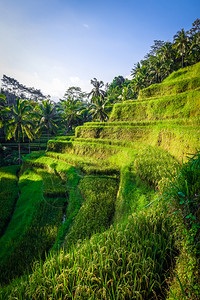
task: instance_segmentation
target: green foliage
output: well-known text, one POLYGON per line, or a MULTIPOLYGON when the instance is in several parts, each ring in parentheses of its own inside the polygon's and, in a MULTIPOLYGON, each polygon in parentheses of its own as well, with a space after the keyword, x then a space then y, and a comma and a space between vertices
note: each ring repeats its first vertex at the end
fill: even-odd
POLYGON ((100 234, 93 235, 91 239, 78 244, 70 249, 69 252, 61 251, 58 255, 48 257, 43 265, 41 262, 36 263, 32 274, 23 279, 23 282, 16 282, 9 288, 1 291, 2 297, 24 299, 22 298, 42 299, 47 298, 60 299, 64 298, 95 299, 109 298, 114 299, 154 299, 161 295, 167 273, 171 265, 171 261, 176 253, 176 248, 174 243, 173 230, 170 220, 162 209, 155 208, 151 210, 134 214, 128 218, 127 222, 110 227, 110 229, 100 234))
POLYGON ((176 228, 176 238, 178 243, 180 254, 178 258, 172 275, 171 284, 167 300, 178 299, 192 299, 197 300, 200 296, 200 275, 199 271, 200 243, 200 225, 199 221, 200 215, 199 205, 200 171, 200 156, 198 151, 195 155, 189 157, 188 162, 183 164, 182 168, 172 178, 165 190, 163 197, 164 200, 169 202, 171 207, 170 208, 173 214, 174 223, 176 228))
MULTIPOLYGON (((45 253, 52 247, 57 237, 58 233, 68 201, 71 201, 66 197, 67 189, 65 186, 66 180, 66 176, 60 177, 56 172, 55 165, 51 164, 51 167, 46 169, 35 168, 32 157, 32 164, 33 170, 28 169, 31 161, 30 156, 29 157, 29 164, 24 164, 19 180, 20 196, 17 202, 15 210, 5 233, 0 240, 1 248, 0 254, 1 260, 0 268, 2 276, 0 276, 0 279, 2 283, 6 282, 15 276, 22 274, 31 264, 36 258, 43 257, 45 253), (33 171, 36 170, 37 174, 33 171)), ((35 155, 35 160, 39 159, 36 154, 32 154, 33 158, 35 155)), ((63 167, 62 165, 57 167, 58 171, 63 167)), ((44 157, 40 157, 40 160, 42 160, 44 165, 44 157)))
POLYGON ((66 141, 57 141, 51 140, 53 141, 49 141, 47 151, 53 151, 57 152, 75 154, 80 156, 84 155, 85 156, 90 155, 88 156, 94 157, 99 159, 101 158, 102 159, 106 158, 110 155, 116 153, 117 151, 116 147, 93 143, 83 142, 80 143, 75 141, 76 142, 66 141))
POLYGON ((111 223, 112 218, 114 214, 114 206, 116 198, 118 188, 118 184, 116 180, 110 177, 85 176, 80 182, 79 187, 81 193, 83 197, 84 201, 80 210, 77 215, 75 220, 69 232, 66 236, 65 241, 65 245, 68 249, 72 243, 74 244, 78 241, 91 236, 94 232, 104 231, 111 223))
POLYGON ((42 182, 40 177, 34 173, 27 170, 25 174, 21 176, 19 180, 20 196, 16 204, 15 210, 6 230, 5 234, 1 237, 0 242, 0 256, 1 260, 0 269, 0 281, 8 281, 11 275, 14 276, 23 271, 26 264, 26 260, 31 251, 30 246, 28 250, 25 245, 23 245, 24 240, 24 236, 27 232, 30 227, 36 211, 36 204, 41 201, 42 195, 42 182), (26 252, 25 247, 27 250, 26 252))
POLYGON ((57 228, 57 236, 54 236, 55 241, 54 246, 52 242, 53 250, 57 250, 62 244, 64 239, 80 208, 81 204, 83 200, 78 185, 80 178, 78 170, 73 167, 70 160, 70 164, 65 162, 61 156, 61 160, 56 156, 52 153, 47 153, 49 156, 37 156, 37 153, 32 153, 31 155, 27 156, 27 158, 24 162, 24 170, 28 167, 34 168, 43 180, 43 192, 46 197, 46 203, 49 204, 49 197, 51 197, 51 206, 55 207, 59 207, 62 212, 62 217, 60 217, 60 222, 57 228), (61 225, 61 223, 63 216, 65 220, 61 225), (52 158, 50 155, 52 154, 52 158))
POLYGON ((170 154, 158 148, 154 147, 146 146, 148 147, 145 147, 140 151, 138 153, 135 160, 135 165, 136 171, 139 177, 146 182, 151 186, 156 189, 161 190, 163 189, 163 184, 165 185, 169 176, 173 174, 179 166, 177 160, 173 158, 170 154))
POLYGON ((46 170, 38 168, 34 168, 34 171, 41 176, 43 183, 43 193, 45 197, 55 198, 56 197, 66 197, 66 187, 65 185, 67 181, 61 178, 57 175, 56 174, 48 173, 46 170))
POLYGON ((189 158, 188 162, 184 164, 182 168, 172 182, 168 191, 167 189, 167 196, 175 208, 180 211, 181 214, 188 230, 188 242, 193 245, 195 252, 200 256, 200 221, 199 223, 200 215, 200 210, 199 206, 200 198, 199 192, 200 188, 200 153, 198 152, 189 158))
POLYGON ((154 192, 145 182, 141 182, 131 163, 127 164, 121 168, 119 189, 115 205, 115 212, 114 219, 115 223, 119 222, 120 220, 125 218, 129 215, 134 212, 138 212, 143 209, 148 203, 152 202, 155 196, 154 192))
POLYGON ((95 98, 95 102, 94 100, 90 107, 90 113, 92 117, 93 120, 100 120, 98 121, 103 122, 107 120, 108 118, 108 114, 107 116, 108 111, 107 104, 108 104, 108 100, 105 99, 101 96, 99 96, 95 98))
POLYGON ((187 78, 194 78, 199 77, 200 67, 200 63, 198 63, 191 66, 186 67, 182 69, 180 69, 175 72, 174 72, 167 77, 163 82, 164 83, 170 82, 179 81, 183 80, 187 78))
MULTIPOLYGON (((149 98, 115 105, 111 118, 114 122, 88 123, 76 129, 76 137, 61 137, 49 141, 47 153, 33 153, 26 157, 20 173, 20 195, 12 218, 5 233, 0 241, 4 247, 0 251, 0 277, 3 283, 20 274, 36 259, 45 257, 44 252, 52 250, 45 262, 36 262, 32 273, 2 289, 1 293, 2 299, 89 299, 166 299, 167 283, 172 272, 171 289, 168 296, 184 299, 188 297, 198 299, 197 274, 198 259, 194 255, 199 255, 199 168, 199 153, 180 169, 179 161, 186 157, 187 152, 194 153, 199 142, 200 123, 199 110, 199 89, 200 81, 194 67, 173 74, 160 85, 154 85, 139 94, 149 98), (180 252, 180 258, 177 262, 174 275, 175 258, 180 252), (169 186, 168 183, 173 175, 175 180, 169 186), (183 272, 187 264, 189 273, 183 272), (174 206, 168 206, 170 199, 174 206), (163 191, 168 191, 162 196, 163 191)), ((171 46, 157 40, 149 61, 157 68, 151 71, 151 76, 157 82, 161 81, 164 68, 159 64, 171 46)), ((145 79, 147 67, 138 65, 134 72, 136 76, 141 75, 141 84, 146 85, 145 79)), ((101 82, 94 80, 94 87, 100 92, 101 82)))
POLYGON ((128 141, 132 143, 132 147, 138 149, 141 145, 141 143, 148 144, 152 146, 158 146, 167 151, 172 155, 176 157, 180 161, 185 160, 188 153, 193 153, 197 150, 197 146, 199 142, 199 134, 200 130, 199 123, 199 117, 194 118, 161 121, 137 122, 134 125, 134 122, 127 122, 128 125, 126 127, 126 122, 119 122, 121 123, 114 122, 110 123, 110 126, 88 126, 78 127, 76 130, 76 136, 79 138, 92 139, 90 138, 112 139, 117 141, 128 141))
POLYGON ((175 300, 189 299, 198 300, 200 296, 200 282, 199 265, 199 261, 192 252, 190 248, 189 250, 184 244, 188 244, 185 238, 183 239, 184 234, 182 228, 180 228, 180 219, 177 225, 177 229, 182 233, 182 237, 180 237, 179 241, 182 239, 179 256, 177 259, 171 278, 171 283, 167 297, 167 300, 172 300, 177 299, 175 300))
POLYGON ((0 236, 1 236, 7 225, 11 217, 14 208, 15 202, 18 196, 18 188, 17 183, 18 179, 16 174, 19 170, 19 166, 10 166, 6 167, 1 167, 0 170, 0 236))
POLYGON ((195 77, 197 78, 187 78, 183 80, 171 82, 164 82, 161 84, 156 84, 152 85, 145 89, 141 90, 138 100, 143 99, 145 99, 155 97, 161 97, 164 95, 168 96, 177 94, 193 90, 198 89, 200 85, 200 77, 195 77))
POLYGON ((136 102, 127 102, 120 104, 115 105, 110 118, 111 121, 118 121, 116 120, 125 121, 140 121, 144 120, 146 121, 150 120, 182 118, 186 118, 190 117, 199 116, 200 104, 200 90, 196 90, 198 91, 187 92, 176 95, 168 96, 163 96, 158 99, 136 102))
POLYGON ((173 42, 165 42, 161 40, 154 40, 154 44, 151 48, 150 52, 146 54, 145 58, 139 62, 135 64, 131 74, 133 77, 131 84, 132 86, 132 90, 136 92, 136 96, 140 92, 142 88, 148 88, 152 83, 154 84, 162 82, 168 75, 182 67, 182 68, 186 65, 192 65, 200 61, 200 54, 199 33, 199 26, 200 20, 198 19, 192 24, 193 26, 190 31, 186 31, 182 29, 175 34, 174 37, 173 42))
POLYGON ((80 209, 83 199, 82 195, 78 186, 80 179, 80 175, 76 169, 74 168, 70 168, 67 172, 67 185, 66 185, 68 196, 68 202, 67 207, 65 213, 65 221, 63 221, 63 223, 60 227, 58 232, 57 237, 52 249, 56 250, 60 248, 62 245, 64 241, 65 237, 68 232, 70 227, 73 223, 80 209))
POLYGON ((46 127, 48 140, 49 140, 50 134, 51 133, 56 131, 58 127, 56 123, 57 119, 57 113, 56 108, 52 102, 48 99, 46 100, 42 100, 42 101, 37 107, 40 116, 40 120, 37 128, 36 133, 45 128, 46 127))
POLYGON ((79 156, 77 156, 77 154, 62 153, 48 152, 45 154, 50 157, 58 159, 77 167, 82 171, 87 174, 103 174, 110 175, 119 174, 119 171, 117 167, 112 165, 108 161, 104 159, 104 160, 97 159, 93 157, 79 156))
POLYGON ((131 126, 127 125, 129 126, 105 126, 99 127, 101 126, 91 127, 77 127, 76 130, 76 135, 79 139, 79 137, 84 138, 95 138, 119 140, 123 140, 137 142, 149 140, 148 139, 151 133, 150 128, 141 126, 131 126))

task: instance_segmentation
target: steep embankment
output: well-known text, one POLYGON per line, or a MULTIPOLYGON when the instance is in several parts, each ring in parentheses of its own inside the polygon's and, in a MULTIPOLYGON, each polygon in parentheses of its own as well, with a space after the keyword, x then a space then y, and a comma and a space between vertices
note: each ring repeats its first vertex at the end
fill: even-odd
POLYGON ((199 144, 200 126, 200 63, 195 65, 178 71, 173 73, 160 84, 153 85, 141 91, 137 100, 120 103, 114 105, 109 122, 103 124, 99 123, 87 123, 83 126, 76 129, 76 136, 82 138, 93 138, 121 140, 143 143, 153 146, 158 146, 167 151, 180 161, 186 158, 187 153, 194 153, 199 144))
MULTIPOLYGON (((198 299, 198 263, 187 241, 187 229, 193 230, 192 237, 195 242, 198 231, 197 214, 200 172, 198 167, 199 159, 194 160, 194 165, 190 164, 180 171, 180 161, 185 160, 187 152, 194 153, 199 146, 200 120, 200 79, 199 75, 200 63, 174 73, 161 84, 152 86, 141 91, 137 101, 128 101, 114 106, 109 123, 88 123, 76 129, 76 137, 64 137, 49 141, 46 154, 38 157, 33 154, 25 159, 21 174, 22 186, 28 190, 28 184, 34 184, 29 175, 36 176, 40 185, 36 192, 29 196, 34 198, 40 190, 39 205, 34 208, 37 218, 30 219, 31 227, 36 234, 35 228, 40 228, 43 233, 41 241, 51 238, 51 243, 45 246, 47 250, 51 247, 52 251, 45 261, 36 263, 31 274, 1 290, 2 299, 10 298, 35 299, 161 299, 172 298, 174 293, 181 299, 198 299), (49 211, 41 210, 41 206, 52 207, 56 198, 60 206, 56 211, 57 226, 50 227, 54 219, 49 211), (170 194, 166 189, 170 175, 176 174, 179 169, 177 185, 170 187, 170 194), (49 218, 41 224, 40 218, 45 215, 49 218), (61 244, 65 249, 54 252, 61 244), (187 203, 186 209, 178 203, 187 203), (176 276, 173 280, 173 270, 175 266, 176 276), (174 206, 179 213, 173 214, 174 206), (183 271, 187 264, 189 270, 183 271), (168 295, 170 280, 172 284, 168 295), (169 205, 172 198, 174 205, 169 205), (193 223, 186 222, 190 218, 193 223), (181 260, 176 258, 180 254, 181 260)), ((19 225, 19 236, 25 237, 23 243, 28 239, 28 235, 24 233, 23 225, 19 225)), ((22 209, 24 205, 18 199, 18 209, 22 209)), ((4 243, 9 227, 0 241, 4 243)), ((15 219, 16 208, 10 227, 15 219)), ((32 242, 37 241, 39 234, 32 242)), ((13 247, 13 254, 17 247, 13 247)))

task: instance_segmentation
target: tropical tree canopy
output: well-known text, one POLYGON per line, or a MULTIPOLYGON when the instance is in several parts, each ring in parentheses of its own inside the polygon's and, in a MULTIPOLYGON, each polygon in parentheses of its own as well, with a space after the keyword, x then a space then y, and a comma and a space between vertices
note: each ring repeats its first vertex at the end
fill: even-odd
POLYGON ((94 103, 95 99, 101 96, 103 99, 106 95, 106 92, 105 91, 101 89, 104 85, 104 82, 102 81, 98 81, 95 77, 92 81, 91 79, 91 84, 94 86, 92 90, 88 95, 91 99, 91 103, 94 103))
POLYGON ((48 137, 48 141, 51 133, 56 131, 58 127, 56 123, 57 121, 58 116, 57 115, 56 107, 52 101, 48 99, 46 100, 42 100, 42 101, 37 107, 39 115, 40 113, 40 118, 38 130, 37 131, 41 128, 43 129, 46 128, 48 137))
POLYGON ((98 96, 95 100, 95 102, 91 104, 90 108, 90 112, 94 121, 95 120, 102 122, 106 121, 108 119, 107 110, 108 112, 108 107, 105 106, 108 105, 109 101, 104 98, 100 96, 98 96))
POLYGON ((135 91, 137 96, 140 89, 147 87, 152 84, 162 82, 169 74, 178 69, 187 65, 191 65, 200 61, 200 19, 196 19, 192 25, 192 27, 188 32, 182 29, 175 34, 173 38, 173 42, 166 42, 159 40, 155 40, 153 45, 150 50, 147 54, 144 59, 136 63, 132 69, 131 74, 133 78, 131 83, 133 91, 135 91))
POLYGON ((21 138, 23 141, 25 136, 27 136, 31 141, 33 138, 33 123, 30 116, 31 112, 31 107, 28 101, 26 100, 21 99, 17 99, 16 101, 16 105, 13 105, 13 106, 9 113, 10 117, 7 122, 6 127, 6 138, 11 140, 12 136, 18 142, 19 158, 19 164, 21 161, 21 155, 20 146, 21 138))

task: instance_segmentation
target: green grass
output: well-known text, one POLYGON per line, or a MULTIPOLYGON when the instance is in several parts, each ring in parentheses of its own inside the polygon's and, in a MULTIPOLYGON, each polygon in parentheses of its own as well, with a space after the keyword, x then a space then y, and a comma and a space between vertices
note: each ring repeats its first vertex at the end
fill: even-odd
POLYGON ((139 151, 137 155, 134 163, 135 165, 137 175, 144 181, 146 182, 152 187, 157 190, 161 190, 162 191, 168 180, 170 176, 172 176, 176 171, 180 165, 179 165, 178 161, 167 152, 155 147, 154 147, 146 146, 148 147, 144 147, 141 151, 139 151))
POLYGON ((132 213, 140 211, 144 209, 146 205, 152 202, 157 196, 152 188, 147 183, 143 182, 139 179, 132 162, 126 165, 121 168, 119 189, 117 197, 115 204, 115 208, 114 221, 116 224, 125 218, 132 213))
MULTIPOLYGON (((62 173, 62 177, 57 173, 55 163, 49 168, 43 169, 37 168, 37 173, 33 170, 36 170, 33 161, 38 160, 44 161, 46 157, 42 156, 32 160, 32 169, 29 169, 31 160, 29 155, 29 164, 25 164, 22 169, 19 181, 20 196, 17 202, 12 218, 9 223, 6 231, 0 240, 0 256, 1 260, 0 267, 0 281, 4 283, 8 282, 12 278, 21 274, 29 267, 36 258, 41 257, 53 246, 58 237, 59 230, 62 224, 63 216, 67 209, 67 204, 70 203, 71 215, 75 216, 73 207, 70 202, 70 195, 72 192, 67 189, 66 179, 67 181, 73 180, 74 175, 70 170, 71 166, 68 166, 68 179, 66 175, 66 168, 64 168, 65 174, 62 173)), ((61 164, 57 166, 58 171, 63 170, 62 162, 61 164)), ((38 156, 33 153, 34 158, 38 156)))
POLYGON ((0 170, 0 237, 5 229, 8 223, 12 214, 15 204, 16 201, 18 197, 18 188, 17 184, 18 180, 17 175, 16 175, 19 169, 19 166, 9 166, 5 167, 1 167, 0 170))
POLYGON ((65 245, 68 249, 71 244, 75 244, 78 240, 82 240, 91 236, 95 232, 104 231, 111 224, 114 213, 115 202, 117 194, 118 188, 118 184, 117 180, 107 176, 86 176, 80 180, 79 188, 84 201, 69 232, 66 236, 65 241, 65 245))
POLYGON ((55 198, 56 197, 66 197, 66 180, 64 180, 54 173, 55 174, 49 173, 46 170, 38 168, 34 168, 34 171, 41 176, 43 183, 43 193, 45 197, 55 198))
POLYGON ((98 160, 92 157, 80 156, 74 155, 76 154, 61 153, 51 152, 47 152, 46 155, 53 158, 63 161, 72 165, 78 168, 83 172, 86 174, 99 174, 114 175, 118 175, 119 173, 119 168, 111 164, 106 160, 98 160))
MULTIPOLYGON (((91 122, 85 123, 83 127, 104 127, 111 126, 111 127, 118 126, 122 126, 120 127, 127 126, 141 126, 158 125, 160 124, 165 125, 163 124, 168 125, 172 124, 177 125, 185 125, 183 126, 191 125, 196 126, 200 125, 200 116, 196 116, 198 117, 183 118, 170 119, 160 120, 145 120, 139 121, 135 120, 131 121, 118 121, 98 122, 91 122)), ((72 137, 69 139, 73 140, 76 138, 72 137)), ((59 140, 60 138, 61 137, 56 138, 59 140)), ((112 141, 111 139, 108 141, 112 141)))
POLYGON ((200 187, 200 154, 198 151, 194 156, 190 156, 189 160, 183 166, 172 179, 168 185, 163 196, 164 200, 169 202, 171 207, 170 207, 176 228, 177 237, 180 254, 177 260, 171 279, 171 284, 167 300, 177 299, 192 299, 196 300, 200 298, 200 274, 199 270, 200 260, 200 214, 199 203, 200 197, 199 193, 200 187))
POLYGON ((199 77, 200 69, 200 63, 197 63, 191 66, 187 67, 186 67, 182 69, 182 68, 175 72, 174 72, 167 77, 163 82, 178 81, 183 80, 187 78, 199 77))
MULTIPOLYGON (((104 139, 109 139, 125 141, 129 141, 136 144, 135 145, 137 149, 139 144, 144 145, 158 146, 167 151, 172 155, 176 157, 180 161, 185 160, 188 153, 195 153, 199 146, 199 142, 200 126, 193 126, 188 120, 188 126, 180 125, 175 122, 159 123, 153 126, 112 126, 104 126, 98 129, 87 127, 77 127, 77 138, 94 138, 97 136, 92 134, 94 134, 95 130, 99 132, 99 138, 104 139)), ((195 118, 196 123, 198 119, 195 118)))
POLYGON ((114 146, 93 143, 83 142, 80 143, 75 141, 62 141, 52 140, 48 142, 48 144, 47 151, 56 152, 67 153, 74 154, 80 156, 89 156, 100 159, 104 159, 113 154, 117 152, 117 151, 116 147, 112 147, 114 146))
POLYGON ((199 116, 200 104, 200 90, 194 91, 177 94, 170 96, 160 96, 160 98, 139 102, 128 102, 115 104, 111 114, 110 121, 140 121, 144 120, 146 121, 150 120, 182 118, 187 118, 192 117, 199 116))
POLYGON ((48 142, 48 152, 33 153, 25 158, 20 175, 20 187, 21 193, 12 218, 5 233, 0 241, 2 246, 0 252, 0 277, 3 283, 20 274, 37 259, 30 273, 1 288, 0 299, 179 299, 199 299, 199 228, 199 178, 199 153, 191 159, 186 158, 187 153, 194 153, 199 146, 200 125, 199 108, 200 64, 174 73, 160 85, 154 85, 140 92, 140 101, 129 101, 115 106, 110 122, 104 123, 92 122, 76 129, 76 137, 58 137, 48 142), (182 159, 189 161, 181 167, 182 159), (50 252, 45 258, 45 251, 50 252))
POLYGON ((183 80, 176 81, 172 81, 168 82, 169 81, 162 81, 164 82, 158 84, 154 84, 140 91, 138 99, 145 99, 155 97, 162 97, 163 95, 167 96, 179 94, 188 91, 199 89, 200 82, 200 78, 198 74, 198 77, 192 78, 187 78, 183 80))
MULTIPOLYGON (((28 259, 27 255, 27 251, 23 252, 25 245, 22 245, 23 238, 26 234, 27 230, 31 224, 32 220, 34 219, 34 215, 36 211, 36 204, 40 202, 42 198, 42 184, 41 177, 37 175, 33 172, 27 170, 19 179, 20 196, 16 204, 15 210, 6 230, 5 234, 1 237, 0 242, 0 281, 8 281, 10 274, 16 275, 16 270, 19 266, 20 272, 24 268, 24 264, 19 265, 18 261, 24 260, 26 266, 25 260, 28 259)), ((29 250, 28 256, 30 254, 31 248, 29 250)))
POLYGON ((23 282, 16 282, 8 288, 1 291, 2 297, 22 299, 107 299, 154 299, 163 294, 166 278, 173 259, 176 253, 176 249, 174 241, 172 225, 170 219, 166 217, 166 213, 161 209, 153 209, 131 215, 126 222, 115 226, 111 226, 109 230, 99 234, 93 235, 91 239, 77 244, 68 251, 61 251, 58 255, 47 258, 45 263, 38 262, 33 269, 33 273, 23 279, 23 282))

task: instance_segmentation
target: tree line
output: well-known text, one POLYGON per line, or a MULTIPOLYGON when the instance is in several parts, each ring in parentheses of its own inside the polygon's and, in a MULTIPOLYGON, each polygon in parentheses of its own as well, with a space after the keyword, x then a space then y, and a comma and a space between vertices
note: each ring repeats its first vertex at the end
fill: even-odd
POLYGON ((92 89, 90 93, 82 92, 81 87, 70 87, 59 102, 55 103, 42 94, 42 92, 33 88, 28 88, 20 83, 15 79, 4 75, 2 80, 3 84, 0 96, 0 127, 3 131, 7 140, 13 138, 18 142, 19 154, 19 162, 21 159, 20 150, 20 146, 25 136, 31 141, 37 137, 40 139, 42 132, 46 130, 48 138, 58 130, 62 126, 65 130, 65 134, 75 127, 89 121, 107 121, 114 103, 126 101, 130 99, 136 99, 140 90, 147 87, 152 84, 162 82, 170 73, 186 66, 194 64, 200 61, 200 19, 197 19, 192 25, 191 29, 186 32, 183 28, 175 34, 172 42, 166 42, 159 40, 155 40, 153 45, 143 60, 135 64, 131 72, 132 79, 126 79, 122 76, 115 77, 111 83, 104 84, 104 82, 95 78, 91 79, 92 89), (15 96, 14 101, 10 101, 11 94, 15 96))
POLYGON ((108 117, 105 111, 105 92, 99 88, 100 86, 98 80, 93 78, 93 85, 94 87, 89 94, 82 92, 81 87, 69 87, 64 96, 57 104, 49 99, 36 100, 38 101, 16 98, 15 104, 8 104, 6 97, 2 92, 0 95, 0 126, 2 133, 5 137, 6 140, 14 139, 18 144, 18 149, 19 155, 18 159, 21 163, 21 144, 24 142, 25 138, 28 139, 29 143, 37 138, 40 145, 40 140, 42 133, 46 132, 47 136, 47 140, 49 140, 51 136, 57 133, 58 129, 64 128, 66 134, 76 126, 81 125, 85 122, 94 120, 105 121, 108 117))

